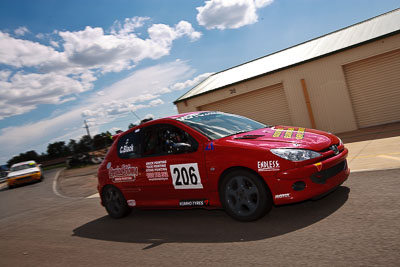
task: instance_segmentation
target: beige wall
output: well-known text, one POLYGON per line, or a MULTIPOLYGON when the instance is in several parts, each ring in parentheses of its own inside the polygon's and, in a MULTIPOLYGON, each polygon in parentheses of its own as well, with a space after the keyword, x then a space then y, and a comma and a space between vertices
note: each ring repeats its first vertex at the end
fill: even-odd
POLYGON ((283 83, 291 114, 291 117, 294 125, 299 126, 311 127, 311 123, 308 115, 300 80, 305 78, 316 123, 316 128, 337 133, 349 131, 357 129, 356 121, 344 75, 343 69, 343 65, 356 61, 400 48, 400 34, 399 34, 363 45, 306 63, 244 82, 177 103, 177 108, 180 113, 195 111, 201 106, 217 101, 279 83, 283 83), (235 89, 236 93, 232 94, 231 89, 235 89))

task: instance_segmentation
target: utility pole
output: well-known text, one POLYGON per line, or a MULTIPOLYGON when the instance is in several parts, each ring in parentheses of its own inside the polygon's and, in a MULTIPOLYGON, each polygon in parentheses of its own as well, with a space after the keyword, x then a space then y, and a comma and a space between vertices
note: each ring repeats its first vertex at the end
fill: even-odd
POLYGON ((88 135, 90 139, 92 139, 89 131, 89 125, 88 127, 87 122, 88 121, 84 120, 85 127, 83 128, 86 128, 87 134, 88 135))
POLYGON ((131 110, 130 110, 133 115, 136 116, 136 117, 139 121, 140 123, 141 120, 139 116, 134 112, 131 110))

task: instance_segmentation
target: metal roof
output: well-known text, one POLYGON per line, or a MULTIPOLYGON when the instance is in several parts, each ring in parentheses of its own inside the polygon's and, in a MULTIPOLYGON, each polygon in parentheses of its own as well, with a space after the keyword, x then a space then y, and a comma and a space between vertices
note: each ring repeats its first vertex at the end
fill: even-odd
POLYGON ((176 100, 175 103, 215 90, 249 79, 304 62, 337 52, 350 47, 388 35, 392 34, 400 30, 400 8, 367 20, 336 31, 297 45, 266 56, 231 68, 214 74, 209 77, 176 100))

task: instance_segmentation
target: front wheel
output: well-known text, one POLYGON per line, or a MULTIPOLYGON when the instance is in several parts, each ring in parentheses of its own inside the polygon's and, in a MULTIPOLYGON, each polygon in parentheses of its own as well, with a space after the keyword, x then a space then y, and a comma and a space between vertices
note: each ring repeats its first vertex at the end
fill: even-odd
POLYGON ((103 191, 103 197, 104 205, 109 215, 114 218, 120 218, 124 217, 130 213, 131 209, 127 204, 126 200, 121 191, 117 188, 113 186, 107 186, 103 191))
POLYGON ((237 170, 227 174, 223 179, 220 189, 220 199, 223 207, 230 216, 240 221, 253 221, 262 217, 271 210, 273 204, 271 194, 268 188, 260 178, 255 174, 249 171, 243 170, 237 170))

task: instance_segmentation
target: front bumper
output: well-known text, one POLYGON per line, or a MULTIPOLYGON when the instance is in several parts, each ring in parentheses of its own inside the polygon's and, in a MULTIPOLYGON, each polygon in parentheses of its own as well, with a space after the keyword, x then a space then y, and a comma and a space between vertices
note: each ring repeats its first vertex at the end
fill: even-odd
POLYGON ((10 178, 7 179, 7 182, 8 186, 13 186, 21 184, 28 183, 34 181, 39 181, 41 178, 41 173, 36 173, 32 174, 29 174, 21 176, 10 178))
POLYGON ((351 170, 348 168, 346 159, 349 151, 345 148, 340 154, 322 161, 318 163, 305 166, 280 172, 276 174, 275 178, 268 179, 268 184, 271 189, 275 205, 279 205, 293 203, 317 197, 331 191, 347 180, 351 170), (304 189, 294 186, 295 183, 304 185, 304 189))

